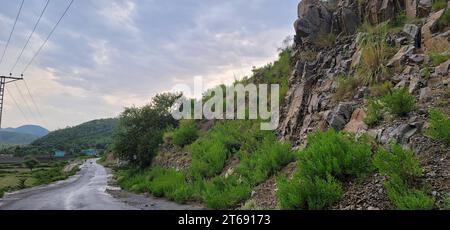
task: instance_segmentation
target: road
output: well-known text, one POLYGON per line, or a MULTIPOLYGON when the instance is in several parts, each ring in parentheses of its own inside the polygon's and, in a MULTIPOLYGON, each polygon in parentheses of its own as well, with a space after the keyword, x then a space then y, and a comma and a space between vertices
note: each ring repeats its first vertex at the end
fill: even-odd
POLYGON ((0 210, 129 210, 138 209, 112 197, 112 196, 106 192, 108 181, 108 174, 104 167, 96 163, 96 160, 92 159, 87 161, 81 166, 81 170, 74 176, 66 180, 45 186, 41 186, 20 191, 14 193, 6 194, 4 198, 0 200, 0 210))

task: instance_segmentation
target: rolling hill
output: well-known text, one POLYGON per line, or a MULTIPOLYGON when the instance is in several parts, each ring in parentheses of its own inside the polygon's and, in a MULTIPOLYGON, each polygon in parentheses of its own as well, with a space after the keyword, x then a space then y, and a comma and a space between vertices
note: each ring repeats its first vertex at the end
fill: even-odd
POLYGON ((15 128, 9 128, 1 129, 0 131, 4 131, 17 133, 28 134, 39 137, 42 137, 48 134, 49 132, 50 131, 40 126, 34 125, 25 125, 15 128))
POLYGON ((44 136, 48 134, 49 132, 48 130, 40 126, 34 125, 25 125, 17 128, 10 128, 0 129, 0 145, 4 146, 19 145, 26 145, 31 143, 37 139, 44 136))

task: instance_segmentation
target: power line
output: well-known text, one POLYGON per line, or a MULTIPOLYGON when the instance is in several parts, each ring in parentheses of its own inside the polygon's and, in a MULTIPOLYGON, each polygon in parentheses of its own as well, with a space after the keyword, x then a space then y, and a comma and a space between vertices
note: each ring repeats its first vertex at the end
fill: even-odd
POLYGON ((17 22, 22 10, 24 4, 24 0, 22 0, 17 16, 16 16, 14 24, 8 39, 7 42, 7 43, 3 51, 3 53, 0 59, 0 65, 1 65, 3 61, 11 39, 16 26, 17 22))
POLYGON ((67 7, 64 12, 55 25, 49 34, 44 42, 32 58, 28 64, 27 64, 22 72, 22 74, 26 72, 26 71, 33 62, 34 60, 39 54, 50 38, 52 34, 53 34, 57 27, 60 23, 64 17, 67 13, 74 1, 75 0, 71 0, 70 4, 67 7))
POLYGON ((5 88, 7 92, 15 104, 18 109, 21 113, 23 117, 24 117, 27 122, 29 122, 29 119, 28 118, 23 111, 17 102, 13 95, 9 90, 8 88, 5 88))
POLYGON ((42 122, 46 125, 46 124, 45 120, 44 120, 39 108, 36 103, 32 94, 31 93, 31 92, 25 79, 23 81, 24 83, 29 96, 30 96, 32 102, 42 122))
POLYGON ((18 86, 17 82, 14 82, 14 86, 15 85, 22 100, 24 101, 26 109, 27 109, 30 114, 32 118, 32 119, 37 120, 35 114, 31 109, 31 107, 26 99, 23 94, 21 90, 20 89, 19 84, 18 86))
POLYGON ((10 71, 10 73, 12 73, 17 65, 24 52, 24 51, 28 45, 40 22, 49 4, 50 0, 47 0, 47 1, 36 23, 26 42, 22 49, 20 54, 17 58, 16 61, 10 71))

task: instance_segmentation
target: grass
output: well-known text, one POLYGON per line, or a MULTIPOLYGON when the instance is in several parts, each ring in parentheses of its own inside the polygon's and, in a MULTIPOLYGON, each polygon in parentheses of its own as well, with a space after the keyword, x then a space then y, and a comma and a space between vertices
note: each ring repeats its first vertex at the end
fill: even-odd
POLYGON ((414 96, 409 93, 407 88, 404 88, 400 89, 396 89, 394 90, 390 93, 382 97, 381 100, 384 105, 385 108, 389 113, 400 116, 405 116, 415 108, 416 100, 414 96))
POLYGON ((371 146, 366 141, 356 142, 352 136, 350 136, 330 130, 326 132, 313 134, 308 137, 308 146, 303 150, 299 152, 298 167, 292 180, 289 180, 284 177, 279 177, 277 181, 278 186, 277 197, 281 208, 286 209, 322 209, 330 205, 339 200, 342 195, 342 189, 339 181, 344 179, 364 176, 371 171, 371 146))
POLYGON ((333 95, 333 100, 337 102, 338 101, 340 101, 353 98, 354 95, 357 88, 360 84, 359 80, 353 76, 346 76, 342 75, 338 77, 336 90, 333 95))
POLYGON ((215 209, 226 209, 235 206, 249 198, 251 194, 251 188, 249 184, 243 181, 240 181, 238 177, 234 176, 226 177, 216 177, 211 180, 205 184, 205 189, 202 194, 202 200, 205 205, 210 208, 215 209))
POLYGON ((447 7, 447 0, 433 0, 432 3, 432 10, 434 11, 438 11, 447 7))
POLYGON ((447 143, 448 144, 450 144, 450 119, 447 115, 440 111, 436 109, 430 109, 429 114, 429 127, 427 131, 427 135, 434 139, 443 141, 447 143))
POLYGON ((374 164, 381 174, 387 177, 389 179, 385 182, 385 186, 387 193, 389 199, 396 209, 403 210, 426 210, 433 209, 435 201, 429 197, 421 190, 415 188, 415 180, 424 173, 414 152, 403 149, 399 144, 391 144, 389 151, 380 148, 374 158, 374 164))
POLYGON ((368 23, 363 23, 360 27, 358 31, 366 33, 362 38, 360 42, 361 50, 361 62, 357 69, 358 77, 366 84, 378 82, 387 77, 389 73, 389 71, 386 65, 389 59, 393 54, 393 50, 387 44, 385 40, 386 35, 388 30, 388 24, 386 23, 380 24, 376 26, 373 26, 368 23))
POLYGON ((450 59, 450 53, 446 53, 432 52, 428 52, 428 55, 432 64, 435 66, 437 66, 446 61, 450 59))
POLYGON ((0 190, 4 192, 10 192, 44 184, 48 184, 59 180, 63 180, 76 173, 77 168, 70 172, 63 172, 63 169, 67 163, 63 162, 56 162, 49 164, 42 164, 38 166, 32 171, 28 169, 23 167, 22 165, 4 164, 0 165, 2 169, 0 175, 0 190))
POLYGON ((440 19, 438 21, 438 26, 440 30, 441 30, 447 27, 448 25, 449 27, 450 21, 450 9, 446 9, 444 13, 440 19))
POLYGON ((372 85, 370 88, 370 95, 373 97, 381 97, 386 95, 392 92, 393 85, 392 84, 390 81, 385 81, 385 82, 377 84, 372 85))

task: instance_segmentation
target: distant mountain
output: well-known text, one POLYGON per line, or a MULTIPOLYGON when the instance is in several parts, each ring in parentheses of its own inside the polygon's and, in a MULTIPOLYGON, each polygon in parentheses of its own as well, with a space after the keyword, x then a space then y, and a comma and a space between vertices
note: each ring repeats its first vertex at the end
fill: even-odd
POLYGON ((1 129, 0 131, 14 132, 15 133, 28 134, 39 137, 42 137, 48 134, 49 132, 50 131, 40 126, 34 125, 25 125, 17 128, 9 128, 1 129))
POLYGON ((24 133, 13 132, 5 131, 0 131, 0 144, 3 145, 26 145, 31 143, 37 139, 40 137, 35 135, 24 133))
POLYGON ((76 126, 58 130, 51 132, 47 135, 36 140, 31 143, 29 147, 41 149, 55 149, 67 151, 74 151, 76 152, 82 149, 91 148, 95 148, 100 149, 111 143, 113 133, 118 123, 118 119, 110 118, 112 119, 105 119, 95 120, 76 126))

